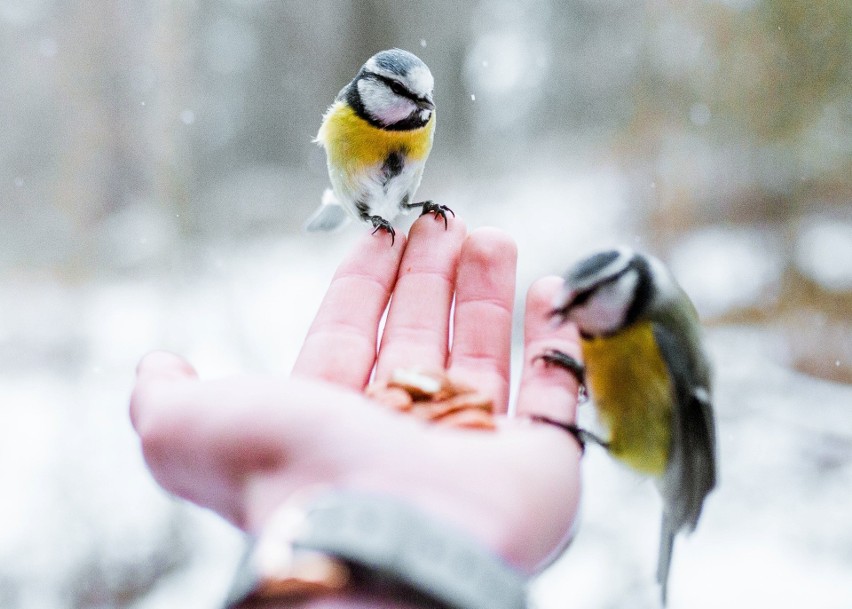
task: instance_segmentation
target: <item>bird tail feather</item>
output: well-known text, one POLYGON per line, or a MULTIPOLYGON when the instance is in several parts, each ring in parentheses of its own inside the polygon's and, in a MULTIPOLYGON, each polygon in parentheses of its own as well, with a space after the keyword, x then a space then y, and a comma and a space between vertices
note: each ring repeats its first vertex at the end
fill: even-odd
POLYGON ((657 573, 657 581, 660 585, 661 589, 661 597, 662 605, 666 607, 667 597, 667 591, 669 572, 671 564, 674 541, 676 531, 672 528, 671 523, 664 513, 662 521, 657 573))
POLYGON ((346 211, 339 203, 331 188, 324 191, 321 203, 319 207, 308 219, 304 225, 304 230, 308 232, 325 232, 332 231, 341 227, 349 220, 349 216, 346 211))

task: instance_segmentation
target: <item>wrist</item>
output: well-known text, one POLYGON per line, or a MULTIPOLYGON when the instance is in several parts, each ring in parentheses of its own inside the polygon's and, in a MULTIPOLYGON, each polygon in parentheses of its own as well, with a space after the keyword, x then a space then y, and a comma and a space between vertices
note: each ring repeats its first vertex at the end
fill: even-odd
POLYGON ((277 511, 251 545, 239 570, 226 605, 228 609, 283 606, 332 607, 377 606, 458 609, 521 609, 526 606, 526 578, 464 533, 397 500, 386 496, 340 491, 330 491, 286 503, 277 511))

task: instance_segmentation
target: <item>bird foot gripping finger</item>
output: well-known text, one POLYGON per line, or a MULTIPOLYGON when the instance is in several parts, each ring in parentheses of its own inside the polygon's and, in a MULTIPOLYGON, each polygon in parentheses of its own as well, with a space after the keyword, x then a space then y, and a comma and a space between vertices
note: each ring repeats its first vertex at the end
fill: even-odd
POLYGON ((610 448, 610 443, 595 434, 572 423, 566 423, 558 421, 542 415, 530 415, 531 420, 554 426, 567 432, 574 437, 583 452, 585 452, 586 445, 590 442, 598 445, 607 450, 610 448))
POLYGON ((448 206, 437 204, 430 200, 422 202, 416 203, 410 207, 422 207, 421 216, 429 213, 433 213, 437 219, 439 217, 444 220, 446 230, 448 227, 448 222, 447 211, 455 217, 455 213, 448 206))
POLYGON ((588 399, 588 395, 585 382, 585 368, 583 364, 575 358, 561 351, 554 349, 547 349, 543 353, 536 356, 533 361, 541 360, 548 366, 553 365, 562 368, 571 374, 577 382, 578 386, 578 401, 584 402, 588 399))
POLYGON ((390 234, 392 241, 392 246, 394 245, 395 239, 395 230, 389 222, 383 218, 379 216, 370 216, 369 220, 370 220, 374 228, 372 235, 381 230, 385 230, 390 234))

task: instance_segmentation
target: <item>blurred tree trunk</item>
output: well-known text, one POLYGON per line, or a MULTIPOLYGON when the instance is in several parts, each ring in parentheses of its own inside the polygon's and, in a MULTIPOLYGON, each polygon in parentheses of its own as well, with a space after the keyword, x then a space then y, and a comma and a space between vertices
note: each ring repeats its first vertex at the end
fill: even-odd
POLYGON ((95 256, 95 244, 88 237, 93 226, 127 202, 132 193, 144 187, 149 172, 146 151, 138 146, 140 103, 132 98, 130 88, 134 44, 145 35, 140 29, 141 20, 131 18, 138 10, 129 2, 111 1, 99 3, 70 3, 59 17, 64 23, 59 40, 57 93, 64 105, 58 156, 58 172, 53 199, 56 213, 63 224, 73 245, 64 263, 65 270, 73 276, 82 273, 95 256))
POLYGON ((193 107, 195 82, 194 77, 198 73, 195 58, 198 16, 198 4, 193 0, 156 0, 151 11, 155 21, 152 25, 151 53, 155 86, 152 97, 152 104, 144 118, 150 157, 153 165, 153 195, 157 206, 161 207, 166 217, 176 222, 184 234, 198 232, 198 210, 192 209, 194 172, 192 148, 189 133, 195 118, 193 107))

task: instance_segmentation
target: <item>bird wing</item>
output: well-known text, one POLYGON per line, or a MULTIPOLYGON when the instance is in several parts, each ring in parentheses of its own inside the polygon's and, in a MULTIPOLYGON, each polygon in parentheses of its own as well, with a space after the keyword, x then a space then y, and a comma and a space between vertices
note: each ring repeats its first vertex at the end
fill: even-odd
POLYGON ((715 429, 709 387, 709 366, 700 349, 697 335, 691 343, 690 337, 663 324, 656 324, 654 330, 656 340, 673 381, 676 402, 672 412, 672 433, 668 465, 660 484, 664 504, 657 578, 662 587, 663 602, 665 603, 668 576, 675 534, 683 529, 694 530, 701 512, 704 500, 716 483, 715 429))
POLYGON ((672 435, 669 462, 662 481, 661 490, 666 503, 666 510, 676 529, 687 527, 692 530, 697 522, 704 499, 716 484, 715 431, 709 388, 709 367, 700 349, 687 343, 688 338, 663 325, 657 324, 654 329, 655 337, 673 382, 676 401, 672 414, 672 435))

